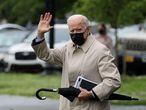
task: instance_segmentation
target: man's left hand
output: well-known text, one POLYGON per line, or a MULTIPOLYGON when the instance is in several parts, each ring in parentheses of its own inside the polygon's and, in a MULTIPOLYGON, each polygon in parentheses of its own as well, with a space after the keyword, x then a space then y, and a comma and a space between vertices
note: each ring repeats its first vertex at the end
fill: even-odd
POLYGON ((80 88, 80 92, 81 91, 79 95, 78 94, 78 98, 81 102, 81 100, 87 100, 92 96, 92 92, 90 91, 85 90, 87 89, 80 88))

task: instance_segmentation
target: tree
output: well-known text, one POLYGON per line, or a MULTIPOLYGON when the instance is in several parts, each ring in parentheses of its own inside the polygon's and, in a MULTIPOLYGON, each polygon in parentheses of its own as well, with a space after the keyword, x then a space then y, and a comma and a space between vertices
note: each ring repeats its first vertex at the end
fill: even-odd
POLYGON ((29 0, 26 2, 27 1, 17 0, 6 0, 2 2, 0 6, 1 14, 3 17, 3 19, 7 19, 8 22, 11 22, 23 25, 25 25, 28 21, 34 23, 38 22, 39 17, 43 10, 42 10, 45 6, 45 5, 42 0, 38 0, 34 2, 33 0, 29 0))
POLYGON ((65 14, 71 11, 72 9, 73 4, 78 0, 55 0, 56 8, 55 6, 56 10, 56 14, 57 18, 61 19, 65 19, 65 14))
POLYGON ((146 12, 145 8, 146 4, 146 0, 137 1, 135 0, 134 2, 134 0, 130 2, 123 8, 125 9, 121 10, 119 17, 119 24, 126 25, 134 24, 138 24, 144 22, 146 16, 146 12))
MULTIPOLYGON (((9 22, 15 23, 23 25, 26 25, 26 23, 31 22, 33 24, 37 24, 40 16, 40 14, 44 13, 46 10, 46 4, 45 0, 26 0, 28 1, 20 0, 0 0, 0 16, 1 16, 0 20, 5 19, 9 22)), ((72 4, 76 2, 78 0, 69 0, 71 1, 65 0, 55 0, 56 10, 56 17, 59 19, 63 19, 65 18, 65 14, 71 10, 72 8, 72 4)))
POLYGON ((120 11, 122 8, 124 4, 123 0, 105 0, 107 1, 101 0, 80 0, 76 2, 73 8, 74 8, 75 11, 73 12, 77 13, 78 13, 78 12, 83 14, 87 16, 90 19, 98 22, 101 21, 106 22, 104 23, 109 23, 113 26, 111 27, 116 27, 117 23, 118 16, 120 11))

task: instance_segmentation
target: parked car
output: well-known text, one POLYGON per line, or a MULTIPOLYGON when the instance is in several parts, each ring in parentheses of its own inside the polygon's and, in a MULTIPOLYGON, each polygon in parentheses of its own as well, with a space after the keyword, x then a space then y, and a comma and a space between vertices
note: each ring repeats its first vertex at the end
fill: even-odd
MULTIPOLYGON (((36 34, 37 30, 34 30, 24 41, 24 42, 11 47, 8 53, 9 53, 7 58, 5 60, 7 63, 6 71, 14 70, 23 69, 24 71, 37 72, 41 72, 43 70, 49 70, 54 69, 61 70, 61 67, 60 67, 56 65, 50 65, 41 60, 37 58, 31 46, 31 44, 32 40, 36 37, 37 33, 36 34)), ((70 39, 70 37, 68 27, 66 24, 55 24, 54 29, 55 27, 55 42, 54 47, 56 48, 60 48, 60 47, 65 45, 70 39)), ((49 32, 47 33, 45 33, 45 38, 46 42, 49 42, 49 32)), ((93 27, 96 25, 93 25, 92 28, 93 30, 93 27)), ((94 33, 95 31, 96 26, 94 29, 94 33)), ((49 46, 49 43, 46 44, 49 46)))
POLYGON ((145 71, 146 71, 145 66, 146 68, 146 32, 138 31, 140 32, 135 32, 122 36, 124 37, 119 38, 119 56, 118 54, 119 60, 119 68, 121 72, 125 72, 130 75, 137 75, 146 74, 145 71), (125 71, 124 69, 125 67, 125 71))
POLYGON ((9 47, 15 44, 17 44, 23 41, 24 38, 25 40, 25 38, 28 34, 30 32, 26 31, 14 30, 2 30, 4 31, 0 31, 0 47, 9 47))
MULTIPOLYGON (((3 60, 7 63, 6 69, 4 70, 8 71, 13 70, 17 71, 34 72, 40 72, 49 67, 48 66, 48 65, 43 61, 37 58, 31 46, 31 44, 32 40, 36 37, 37 33, 36 35, 37 30, 34 30, 31 34, 27 36, 27 37, 23 42, 23 43, 18 44, 11 47, 9 49, 7 56, 8 57, 3 60)), ((64 45, 70 38, 67 25, 61 24, 57 24, 54 26, 55 30, 55 46, 53 47, 60 47, 64 45)), ((45 34, 45 40, 48 41, 49 41, 49 32, 45 34)), ((49 43, 47 43, 48 45, 49 47, 49 43)))
MULTIPOLYGON (((145 72, 146 62, 146 33, 145 29, 140 26, 142 25, 134 25, 130 26, 127 26, 122 28, 118 28, 118 43, 118 67, 121 74, 124 73, 128 74, 129 75, 137 75, 146 74, 145 72)), ((114 39, 112 40, 115 40, 114 31, 114 29, 112 29, 111 34, 114 39)))
POLYGON ((28 35, 29 31, 23 27, 18 25, 12 24, 2 24, 4 25, 0 25, 0 71, 3 71, 4 69, 5 64, 4 62, 4 58, 6 55, 8 51, 9 47, 15 44, 19 43, 28 35))
POLYGON ((14 30, 12 29, 17 30, 26 31, 27 29, 25 27, 15 24, 1 24, 0 27, 0 31, 5 30, 14 30))

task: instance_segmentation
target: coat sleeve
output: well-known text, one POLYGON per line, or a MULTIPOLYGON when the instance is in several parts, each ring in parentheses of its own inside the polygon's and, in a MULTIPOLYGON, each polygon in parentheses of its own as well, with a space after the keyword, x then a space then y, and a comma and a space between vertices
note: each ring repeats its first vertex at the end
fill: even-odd
POLYGON ((108 98, 111 93, 112 93, 119 88, 121 84, 121 80, 119 72, 116 66, 113 61, 114 61, 114 57, 112 56, 110 51, 108 50, 110 49, 104 48, 103 48, 100 53, 99 57, 96 59, 98 59, 97 62, 99 72, 102 79, 102 82, 98 84, 98 85, 93 88, 93 90, 100 100, 100 101, 104 101, 103 100, 108 98))
POLYGON ((64 47, 60 48, 50 49, 47 45, 45 41, 46 40, 43 40, 39 42, 35 42, 35 38, 32 42, 32 47, 34 50, 37 56, 37 57, 46 62, 50 64, 56 64, 62 66, 64 55, 64 47))

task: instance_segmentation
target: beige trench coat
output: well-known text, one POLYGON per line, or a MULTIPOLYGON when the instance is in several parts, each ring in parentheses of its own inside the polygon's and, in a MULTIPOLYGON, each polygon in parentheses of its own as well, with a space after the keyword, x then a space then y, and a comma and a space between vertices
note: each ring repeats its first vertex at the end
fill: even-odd
POLYGON ((121 83, 120 79, 120 75, 117 68, 114 64, 113 61, 114 59, 110 52, 108 48, 107 48, 102 44, 90 35, 87 39, 85 43, 80 47, 74 46, 74 45, 71 41, 66 44, 65 46, 58 49, 57 48, 53 49, 48 48, 45 41, 43 41, 39 43, 35 43, 35 39, 33 40, 32 45, 33 48, 37 56, 41 59, 49 63, 61 65, 63 67, 62 74, 61 86, 64 87, 69 87, 70 85, 74 85, 77 76, 81 75, 86 78, 95 82, 99 85, 93 88, 93 90, 96 94, 99 97, 100 101, 80 101, 76 98, 73 102, 69 102, 65 97, 60 96, 60 103, 59 110, 110 110, 110 106, 108 101, 103 99, 105 99, 113 92, 119 88, 121 83))

